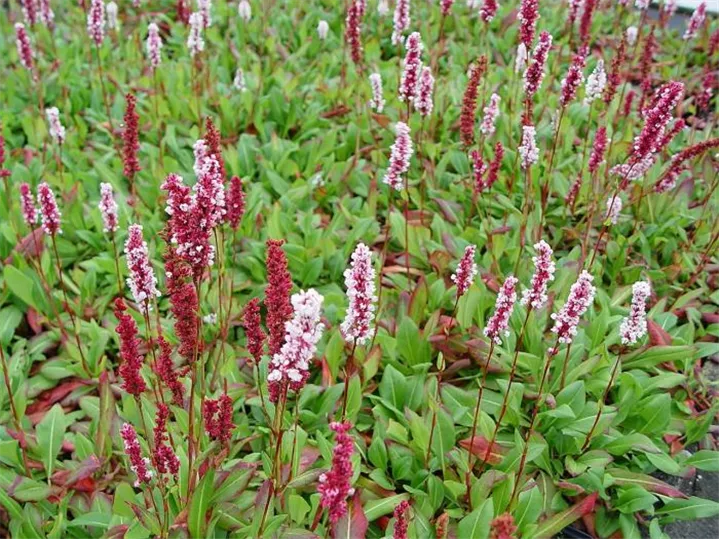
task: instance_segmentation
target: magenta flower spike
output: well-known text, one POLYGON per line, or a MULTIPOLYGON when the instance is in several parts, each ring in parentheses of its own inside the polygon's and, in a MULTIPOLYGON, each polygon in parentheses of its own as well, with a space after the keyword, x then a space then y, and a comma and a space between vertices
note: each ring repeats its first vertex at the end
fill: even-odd
POLYGON ((303 388, 309 376, 310 362, 316 351, 316 347, 324 330, 324 325, 320 322, 323 297, 313 289, 293 294, 291 300, 294 313, 292 320, 285 325, 285 341, 279 353, 275 354, 270 361, 267 380, 271 400, 276 403, 284 387, 297 392, 303 388))
POLYGON ((114 233, 118 227, 118 206, 114 199, 112 186, 108 183, 101 183, 100 186, 101 197, 100 202, 98 205, 102 216, 104 227, 103 231, 107 233, 114 233))
POLYGON ((360 345, 364 344, 370 337, 377 299, 375 292, 375 282, 376 274, 372 264, 370 249, 365 244, 359 243, 351 256, 351 266, 345 270, 344 274, 349 304, 344 320, 341 325, 341 331, 346 341, 354 341, 360 345))
POLYGON ((87 13, 87 31, 90 38, 97 46, 101 45, 105 36, 105 6, 103 0, 91 0, 90 8, 87 13))
POLYGON ((43 182, 37 186, 37 201, 41 217, 42 227, 46 234, 52 236, 62 233, 61 226, 61 214, 58 208, 54 193, 47 182, 43 182))
POLYGON ((408 171, 410 164, 410 159, 413 153, 413 144, 410 135, 410 129, 408 125, 402 122, 397 122, 395 127, 396 137, 395 141, 391 148, 390 163, 384 177, 383 182, 396 190, 402 190, 402 175, 408 171))
POLYGON ((547 291, 549 282, 553 281, 556 267, 552 257, 553 252, 549 244, 542 240, 534 245, 536 255, 532 258, 535 268, 530 288, 523 291, 522 295, 521 304, 525 306, 530 306, 534 309, 540 309, 547 303, 547 291))
POLYGON ((435 80, 429 66, 426 66, 422 68, 419 80, 417 94, 414 101, 415 110, 422 116, 428 116, 433 111, 433 93, 435 80))
POLYGON ((622 344, 634 344, 647 333, 646 307, 646 303, 651 294, 651 288, 648 282, 644 281, 636 281, 632 287, 632 298, 630 312, 628 317, 624 318, 620 326, 620 334, 622 344))
POLYGON ((334 526, 347 512, 347 498, 355 493, 351 485, 351 481, 353 473, 351 458, 354 451, 354 442, 348 432, 352 425, 348 422, 332 422, 329 428, 336 433, 335 445, 333 452, 331 469, 327 472, 320 475, 317 489, 321 496, 320 503, 323 508, 327 509, 330 523, 334 526))
POLYGON ((148 247, 143 237, 143 227, 138 224, 132 224, 128 229, 128 236, 125 243, 125 253, 129 272, 129 276, 126 281, 137 304, 142 306, 146 311, 150 311, 152 307, 151 302, 154 297, 159 297, 160 293, 157 288, 157 279, 149 259, 148 247))
MULTIPOLYGON (((592 284, 593 278, 585 269, 580 275, 576 282, 572 285, 569 296, 566 303, 558 313, 553 313, 551 316, 555 323, 551 331, 556 334, 559 343, 570 344, 577 332, 577 328, 580 318, 593 303, 596 288, 592 284)), ((549 350, 550 355, 554 355, 559 351, 555 348, 549 350)))
POLYGON ((148 25, 148 34, 146 42, 146 49, 150 65, 153 71, 157 69, 161 63, 162 58, 161 51, 163 45, 162 42, 157 24, 153 22, 148 25))
POLYGON ((507 277, 500 290, 496 301, 494 314, 489 320, 484 330, 485 336, 489 338, 496 344, 501 345, 502 343, 501 336, 509 336, 509 320, 512 314, 517 298, 517 290, 518 279, 511 275, 507 277))
POLYGON ((404 64, 398 94, 399 100, 403 102, 411 102, 417 95, 420 76, 422 69, 422 64, 421 55, 424 48, 419 32, 414 32, 407 38, 406 45, 407 52, 404 60, 404 64))

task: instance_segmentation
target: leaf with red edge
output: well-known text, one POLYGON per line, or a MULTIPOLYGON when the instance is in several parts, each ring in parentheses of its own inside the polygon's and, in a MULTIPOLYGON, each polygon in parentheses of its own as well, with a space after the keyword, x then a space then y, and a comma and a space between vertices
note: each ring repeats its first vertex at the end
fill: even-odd
POLYGON ((460 441, 459 443, 461 447, 469 451, 481 461, 487 462, 492 465, 499 464, 503 459, 506 452, 495 442, 492 445, 491 449, 490 449, 488 440, 480 435, 475 435, 473 439, 468 438, 460 441))
POLYGON ((668 484, 648 475, 629 471, 617 468, 612 468, 606 472, 613 477, 616 485, 625 486, 638 486, 648 491, 667 496, 677 498, 688 498, 685 494, 668 484))
POLYGON ((70 379, 40 394, 32 404, 27 407, 26 415, 31 416, 34 424, 42 420, 44 413, 52 407, 56 403, 60 401, 77 388, 86 385, 84 381, 76 379, 70 379))
POLYGON ((361 504, 360 495, 359 491, 356 491, 353 497, 348 503, 348 512, 333 526, 333 539, 365 539, 368 527, 368 521, 361 504))
POLYGON ((672 343, 672 338, 659 324, 647 318, 647 327, 650 345, 653 346, 670 346, 672 343))
POLYGON ((598 493, 593 493, 571 507, 543 521, 534 532, 533 536, 539 538, 552 537, 571 524, 584 516, 593 512, 598 497, 598 493))

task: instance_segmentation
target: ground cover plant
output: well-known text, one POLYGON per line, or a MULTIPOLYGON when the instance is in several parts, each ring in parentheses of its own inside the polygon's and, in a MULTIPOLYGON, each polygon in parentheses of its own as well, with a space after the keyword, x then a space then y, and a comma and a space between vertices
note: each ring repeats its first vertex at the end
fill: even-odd
POLYGON ((123 1, 14 0, 3 7, 0 37, 2 51, 0 279, 0 525, 8 537, 542 538, 571 533, 581 537, 666 537, 666 524, 719 515, 719 503, 689 495, 666 482, 668 476, 695 477, 719 470, 715 361, 719 355, 719 229, 717 99, 719 25, 702 6, 681 18, 670 0, 650 10, 648 1, 345 0, 123 1))

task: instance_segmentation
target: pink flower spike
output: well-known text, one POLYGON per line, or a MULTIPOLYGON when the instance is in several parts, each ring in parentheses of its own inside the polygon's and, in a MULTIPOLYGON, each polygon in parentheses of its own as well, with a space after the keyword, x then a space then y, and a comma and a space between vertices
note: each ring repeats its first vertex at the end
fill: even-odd
POLYGON ((395 127, 396 137, 395 141, 391 148, 391 152, 389 165, 382 182, 397 190, 402 190, 402 175, 409 170, 410 163, 410 159, 413 153, 413 144, 410 135, 410 129, 408 125, 402 122, 397 122, 395 127))
POLYGON ((353 253, 351 266, 345 270, 344 274, 349 304, 344 320, 341 325, 341 331, 346 341, 354 341, 361 346, 370 338, 370 331, 373 321, 377 298, 375 294, 375 282, 376 274, 372 265, 371 252, 365 244, 359 243, 353 253))
POLYGON ((498 4, 497 0, 484 0, 483 4, 480 8, 479 13, 481 19, 486 23, 490 23, 494 18, 498 9, 498 4))
POLYGON ((454 2, 454 0, 440 0, 440 6, 442 15, 446 17, 450 14, 452 6, 453 6, 454 2))
POLYGON ((162 41, 157 24, 153 22, 148 25, 148 34, 146 42, 146 49, 150 65, 153 71, 158 68, 161 63, 162 57, 161 58, 162 41))
POLYGON ((607 77, 604 66, 604 62, 601 58, 597 63, 594 70, 587 79, 585 87, 585 92, 584 105, 590 104, 590 103, 601 96, 607 83, 607 77))
POLYGON ((485 189, 490 189, 497 180, 502 161, 504 154, 504 149, 501 142, 497 142, 495 146, 495 155, 494 159, 490 163, 489 168, 484 185, 485 189))
POLYGON ((92 41, 98 46, 102 44, 105 34, 105 6, 103 0, 91 0, 90 8, 87 13, 87 32, 92 41))
POLYGON ((522 0, 518 15, 517 17, 520 22, 520 28, 519 32, 521 41, 527 49, 530 49, 534 40, 536 30, 536 26, 539 15, 538 8, 539 0, 522 0))
POLYGON ((544 30, 540 35, 539 41, 535 48, 531 57, 531 61, 524 74, 524 87, 527 98, 531 98, 536 93, 540 86, 544 77, 545 64, 552 45, 552 35, 544 30))
POLYGON ((57 144, 61 145, 64 143, 66 135, 65 129, 60 120, 59 115, 59 110, 55 107, 45 108, 47 120, 49 125, 49 134, 57 144))
POLYGON ((46 234, 53 236, 56 234, 62 234, 61 225, 61 214, 58 208, 54 193, 47 182, 43 182, 37 186, 37 202, 40 209, 40 214, 42 223, 42 227, 46 234))
POLYGON ((36 24, 38 20, 37 3, 35 0, 20 0, 19 4, 20 3, 26 23, 30 26, 36 24))
POLYGON ((452 282, 454 282, 457 288, 457 297, 460 297, 466 293, 473 282, 478 272, 478 267, 474 261, 476 254, 476 245, 468 245, 465 249, 464 253, 458 265, 455 273, 451 277, 452 282))
POLYGON ((320 322, 323 297, 312 288, 293 295, 291 300, 294 311, 294 317, 285 326, 285 341, 279 353, 275 354, 269 362, 268 387, 271 401, 276 403, 282 391, 288 388, 296 392, 302 389, 310 375, 309 370, 310 362, 316 351, 316 346, 322 335, 325 326, 320 322))
POLYGON ((579 87, 584 80, 583 71, 585 64, 585 54, 582 52, 574 55, 566 77, 561 82, 561 88, 560 105, 565 108, 574 98, 579 87))
POLYGON ((361 25, 364 6, 361 0, 350 0, 345 20, 345 31, 344 35, 346 43, 349 47, 352 60, 355 64, 361 64, 363 59, 363 49, 361 39, 361 25))
POLYGON ((519 152, 521 159, 521 165, 522 169, 526 169, 530 167, 538 161, 539 151, 536 145, 536 131, 534 126, 530 125, 525 125, 523 128, 522 142, 519 148, 519 152))
POLYGON ((194 12, 189 16, 190 32, 187 41, 187 46, 190 52, 191 57, 193 57, 204 50, 205 46, 204 37, 203 39, 202 32, 204 27, 203 16, 198 12, 194 12))
POLYGON ((327 472, 320 475, 317 490, 321 496, 321 506, 327 510, 330 523, 334 525, 347 513, 347 498, 355 493, 351 485, 353 472, 351 458, 354 451, 354 443, 352 438, 348 433, 351 427, 350 422, 332 422, 329 428, 336 433, 335 445, 333 452, 331 469, 327 472))
POLYGON ((607 209, 605 217, 605 221, 607 221, 616 226, 623 205, 621 197, 617 196, 611 196, 608 198, 606 203, 607 209))
POLYGON ((607 145, 607 135, 606 128, 602 126, 598 128, 595 137, 591 154, 588 163, 588 169, 591 174, 596 172, 605 159, 605 153, 607 145))
POLYGON ((29 184, 23 183, 19 185, 21 207, 23 218, 28 227, 32 230, 37 222, 39 213, 36 208, 29 184))
POLYGON ((509 336, 509 320, 512 314, 515 303, 517 299, 517 289, 518 279, 510 275, 506 279, 501 288, 498 295, 495 306, 495 311, 484 329, 484 334, 496 344, 502 345, 501 335, 509 336))
POLYGON ((620 326, 621 344, 634 344, 647 333, 646 307, 646 303, 651 294, 651 288, 648 282, 644 281, 638 281, 633 284, 632 293, 631 309, 628 317, 624 318, 620 326))
POLYGON ((211 12, 212 4, 212 0, 197 0, 197 9, 201 16, 204 28, 209 28, 212 23, 211 12))
POLYGON ((422 64, 421 55, 424 48, 419 32, 414 32, 407 38, 406 45, 407 52, 405 56, 400 84, 398 91, 398 97, 401 102, 411 102, 417 95, 420 75, 422 68, 422 64))
POLYGON ((392 45, 396 45, 403 40, 402 34, 409 28, 410 22, 410 0, 397 0, 393 18, 393 31, 391 39, 392 45))
POLYGON ((702 2, 692 14, 682 38, 683 40, 687 41, 693 39, 698 33, 706 18, 706 2, 702 2))
POLYGON ((16 41, 16 45, 18 56, 23 67, 30 72, 33 81, 37 81, 37 77, 34 71, 34 61, 35 53, 32 47, 29 36, 23 24, 21 23, 15 23, 16 41))
POLYGON ((369 103, 370 107, 379 114, 382 113, 385 105, 385 100, 383 97, 383 87, 381 75, 378 73, 374 73, 369 76, 372 92, 372 98, 369 103))
POLYGON ((104 225, 103 231, 107 233, 114 233, 118 227, 118 207, 113 196, 113 190, 111 184, 102 182, 100 185, 101 199, 98 205, 101 212, 104 225))
POLYGON ((414 102, 415 108, 421 116, 427 116, 433 111, 433 92, 435 80, 429 66, 424 66, 420 75, 417 94, 414 102))
POLYGON ((157 279, 150 263, 147 244, 144 240, 143 235, 143 227, 138 224, 132 224, 128 229, 128 236, 125 245, 125 251, 129 275, 126 282, 130 288, 136 303, 148 311, 152 308, 151 302, 153 297, 159 297, 160 293, 157 288, 157 279))
POLYGON ((393 534, 393 539, 408 539, 408 535, 407 535, 409 523, 408 514, 410 507, 408 500, 402 500, 395 508, 393 514, 395 520, 393 534))
POLYGON ((141 449, 135 429, 128 423, 124 423, 120 431, 120 433, 123 439, 125 452, 129 459, 131 464, 130 469, 136 474, 137 478, 134 486, 138 486, 142 483, 148 483, 152 480, 153 472, 149 469, 150 465, 150 461, 147 457, 142 457, 141 449))
POLYGON ((472 168, 474 176, 474 194, 477 195, 481 193, 485 190, 485 183, 483 177, 487 167, 486 166, 480 154, 477 150, 472 150, 470 153, 470 158, 472 162, 472 168))
MULTIPOLYGON (((551 315, 555 323, 551 331, 557 334, 559 343, 570 344, 577 332, 577 327, 580 318, 593 303, 596 288, 592 285, 593 277, 585 270, 583 270, 576 282, 572 286, 567 301, 560 311, 551 315)), ((558 352, 557 348, 553 348, 548 351, 549 355, 554 355, 558 352)))
POLYGON ((245 210, 245 195, 243 189, 242 180, 237 176, 232 176, 229 187, 225 196, 226 200, 226 210, 227 208, 226 218, 232 229, 236 231, 239 226, 245 210))
POLYGON ((483 108, 484 116, 479 130, 486 136, 491 136, 495 131, 496 120, 499 114, 499 104, 501 100, 500 96, 495 93, 493 93, 487 106, 483 108))
POLYGON ((536 254, 532 259, 535 267, 535 271, 531 281, 531 287, 522 293, 521 305, 528 306, 533 309, 541 309, 547 301, 547 293, 548 283, 554 280, 555 264, 552 258, 553 252, 550 246, 543 240, 534 245, 536 254))

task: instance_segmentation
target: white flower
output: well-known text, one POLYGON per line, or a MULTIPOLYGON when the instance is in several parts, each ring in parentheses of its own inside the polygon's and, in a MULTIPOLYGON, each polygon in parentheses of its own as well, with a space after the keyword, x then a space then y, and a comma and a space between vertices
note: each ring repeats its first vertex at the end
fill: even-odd
POLYGON ((631 26, 626 29, 626 33, 627 43, 631 46, 633 46, 636 42, 638 34, 638 30, 636 26, 631 26))
POLYGON ((106 5, 107 25, 108 29, 112 30, 116 30, 118 27, 118 7, 115 2, 111 1, 106 5))
POLYGON ((248 0, 240 0, 238 7, 238 13, 240 17, 246 22, 250 21, 252 14, 251 6, 248 0))
POLYGON ((318 24, 317 29, 318 36, 320 40, 324 40, 327 38, 329 31, 329 26, 326 20, 320 20, 318 24))
POLYGON ((602 59, 600 59, 597 64, 593 72, 588 77, 586 82, 584 104, 589 104, 601 95, 606 85, 607 79, 606 73, 604 69, 604 63, 602 59))
POLYGON ((245 78, 243 70, 241 68, 237 68, 233 82, 234 87, 241 92, 243 92, 247 90, 245 78))

